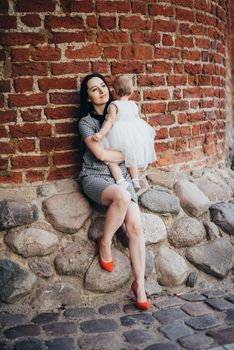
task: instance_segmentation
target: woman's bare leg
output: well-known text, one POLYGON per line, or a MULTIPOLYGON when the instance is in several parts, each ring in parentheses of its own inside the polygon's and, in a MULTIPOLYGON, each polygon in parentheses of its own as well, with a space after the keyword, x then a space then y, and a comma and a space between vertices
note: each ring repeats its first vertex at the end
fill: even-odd
POLYGON ((140 212, 137 204, 131 201, 128 208, 125 219, 125 223, 127 232, 129 237, 129 251, 133 269, 133 273, 136 285, 137 299, 138 302, 144 301, 146 300, 145 287, 145 279, 144 281, 145 273, 145 241, 143 232, 141 226, 140 212))
POLYGON ((101 243, 101 255, 104 261, 111 261, 111 245, 112 239, 114 235, 117 230, 123 223, 131 198, 129 192, 123 189, 116 185, 111 185, 106 188, 103 192, 101 197, 101 201, 103 205, 109 206, 106 215, 103 232, 103 237, 101 243))

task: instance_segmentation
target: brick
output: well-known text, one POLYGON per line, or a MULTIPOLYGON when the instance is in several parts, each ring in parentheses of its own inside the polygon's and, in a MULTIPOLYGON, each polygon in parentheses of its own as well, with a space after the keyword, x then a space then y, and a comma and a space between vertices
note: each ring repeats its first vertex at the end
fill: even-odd
POLYGON ((168 6, 157 4, 150 4, 149 7, 149 14, 153 16, 158 16, 160 15, 166 17, 173 17, 174 13, 174 8, 172 6, 168 6))
POLYGON ((2 154, 10 154, 14 153, 14 147, 13 145, 8 143, 9 142, 0 142, 1 155, 2 154))
POLYGON ((79 162, 81 162, 82 158, 80 151, 70 151, 66 152, 55 152, 53 157, 54 163, 57 166, 75 164, 79 162))
POLYGON ((21 16, 20 19, 26 26, 31 27, 37 27, 41 26, 41 19, 39 15, 31 14, 27 14, 29 15, 21 16))
POLYGON ((11 81, 9 80, 0 80, 0 92, 10 92, 11 90, 11 81))
MULTIPOLYGON (((3 138, 8 136, 7 132, 5 127, 1 126, 0 127, 0 138, 3 138)), ((1 116, 0 118, 1 120, 1 116)))
POLYGON ((5 51, 2 49, 0 49, 0 61, 5 61, 6 57, 5 51))
POLYGON ((77 87, 77 82, 75 78, 44 78, 38 80, 38 85, 41 91, 47 91, 51 89, 66 89, 76 89, 77 87))
POLYGON ((84 25, 83 20, 81 16, 70 16, 62 17, 50 16, 46 16, 45 19, 45 25, 47 28, 54 29, 58 28, 73 29, 83 29, 84 27, 84 25))
POLYGON ((109 70, 109 64, 106 62, 93 62, 91 63, 92 69, 92 71, 101 73, 102 74, 108 74, 109 70))
POLYGON ((116 13, 121 13, 121 12, 125 13, 130 11, 131 9, 131 4, 127 2, 123 1, 105 1, 99 0, 96 4, 96 8, 98 12, 103 13, 101 12, 116 13))
MULTIPOLYGON (((95 28, 93 29, 97 28, 98 23, 97 22, 97 17, 94 15, 89 15, 91 16, 87 16, 86 19, 86 25, 90 28, 95 28)), ((89 34, 91 34, 91 32, 89 33, 87 33, 87 40, 92 41, 88 35, 89 34)))
POLYGON ((53 168, 52 171, 51 169, 47 178, 48 182, 49 181, 61 179, 75 177, 77 177, 81 168, 82 167, 77 164, 74 166, 69 166, 57 168, 53 168))
POLYGON ((172 86, 185 85, 186 85, 187 80, 186 76, 182 75, 184 76, 174 75, 170 75, 169 77, 168 75, 167 82, 168 80, 168 85, 172 86))
POLYGON ((132 11, 132 13, 139 13, 145 15, 147 14, 147 4, 143 2, 139 1, 135 1, 131 3, 132 11))
POLYGON ((134 43, 139 44, 146 44, 144 43, 151 44, 159 44, 161 40, 161 37, 159 33, 155 32, 134 32, 132 33, 131 34, 131 38, 134 43))
POLYGON ((28 170, 30 171, 26 171, 26 177, 27 181, 31 182, 38 181, 44 181, 45 179, 45 175, 43 171, 33 170, 28 170))
POLYGON ((169 102, 168 105, 168 110, 169 112, 178 111, 187 111, 185 110, 189 109, 189 102, 184 100, 180 100, 182 101, 169 102))
POLYGON ((201 98, 202 96, 202 92, 200 87, 191 87, 193 88, 188 88, 183 90, 183 97, 186 98, 201 98))
POLYGON ((112 16, 99 16, 98 23, 101 28, 106 30, 107 29, 112 29, 116 28, 116 17, 112 16))
POLYGON ((175 40, 175 47, 177 47, 184 48, 184 47, 188 48, 192 48, 194 47, 193 38, 189 38, 181 36, 175 40))
POLYGON ((10 111, 0 111, 0 119, 1 123, 16 122, 17 116, 16 111, 12 111, 8 110, 10 111))
POLYGON ((39 62, 33 63, 35 62, 31 62, 29 63, 16 63, 12 64, 12 72, 14 77, 21 76, 33 76, 37 75, 39 76, 43 76, 47 75, 48 69, 48 64, 45 62, 39 62))
POLYGON ((11 57, 13 62, 22 62, 29 61, 29 56, 30 52, 29 49, 13 48, 11 50, 11 57))
POLYGON ((17 146, 19 151, 21 152, 28 153, 26 152, 31 152, 35 151, 35 142, 33 141, 26 140, 24 141, 18 141, 17 146))
POLYGON ((0 169, 1 171, 9 169, 8 168, 8 160, 9 159, 0 157, 0 169))
MULTIPOLYGON (((93 2, 90 0, 80 0, 79 2, 75 1, 72 2, 70 6, 71 13, 72 12, 87 13, 91 13, 95 10, 93 2)), ((67 0, 64 1, 67 2, 67 0)))
POLYGON ((193 161, 193 152, 186 151, 188 152, 177 152, 175 157, 175 161, 173 162, 177 163, 190 162, 192 159, 193 161))
POLYGON ((194 23, 195 21, 195 13, 193 11, 182 9, 177 8, 176 11, 176 17, 175 15, 176 20, 181 21, 189 21, 194 23))
POLYGON ((183 7, 187 7, 192 8, 193 6, 193 1, 191 0, 172 0, 172 4, 183 6, 183 7))
POLYGON ((59 48, 47 47, 42 47, 44 48, 39 48, 35 49, 30 52, 32 60, 37 61, 55 61, 60 60, 61 56, 61 51, 59 48))
POLYGON ((55 75, 73 74, 76 73, 78 74, 83 73, 88 73, 89 71, 89 62, 77 62, 73 61, 75 62, 63 63, 52 63, 51 66, 52 74, 55 75))
POLYGON ((73 118, 77 118, 78 112, 78 108, 74 107, 58 107, 56 108, 45 108, 45 114, 47 117, 47 119, 60 119, 73 118))
POLYGON ((204 113, 202 111, 198 111, 200 112, 188 113, 188 118, 189 122, 195 122, 204 120, 204 113))
POLYGON ((11 136, 15 138, 41 137, 50 136, 51 134, 51 125, 47 124, 43 124, 29 123, 30 124, 18 125, 13 125, 9 127, 11 136))
POLYGON ((170 98, 170 94, 168 90, 162 90, 158 89, 156 90, 148 90, 144 91, 144 92, 143 96, 145 100, 168 100, 170 98))
POLYGON ((123 59, 138 60, 145 60, 152 59, 153 57, 153 48, 149 46, 143 46, 145 45, 139 46, 135 46, 131 45, 133 46, 124 46, 122 49, 121 55, 123 59))
POLYGON ((196 61, 200 61, 201 59, 201 55, 200 51, 191 51, 185 50, 187 51, 183 51, 182 54, 183 59, 187 60, 196 61))
POLYGON ((144 30, 148 30, 150 29, 152 24, 152 20, 148 19, 142 19, 138 16, 128 16, 124 15, 126 16, 121 16, 119 20, 119 27, 122 29, 126 29, 133 30, 131 29, 144 30))
POLYGON ((147 72, 154 73, 170 73, 171 71, 171 65, 169 63, 163 62, 158 62, 156 63, 152 63, 146 64, 146 66, 147 72))
POLYGON ((70 59, 86 59, 87 57, 92 58, 96 58, 101 57, 102 52, 102 48, 98 46, 95 44, 89 44, 91 45, 87 45, 79 49, 74 50, 72 49, 66 49, 65 52, 65 57, 69 58, 70 59))
POLYGON ((2 184, 6 183, 6 184, 10 183, 14 184, 13 183, 17 184, 22 183, 22 174, 18 172, 14 172, 10 171, 12 172, 6 172, 6 174, 0 174, 0 183, 2 184))
POLYGON ((66 93, 51 93, 49 94, 50 98, 50 103, 55 104, 62 104, 60 105, 69 104, 78 104, 79 102, 79 96, 77 92, 68 92, 66 93))
POLYGON ((173 46, 174 44, 174 40, 172 36, 170 35, 166 35, 165 33, 162 37, 162 44, 165 46, 173 46))
POLYGON ((135 61, 133 61, 132 60, 131 65, 127 62, 120 62, 122 63, 112 62, 111 65, 111 71, 113 75, 117 74, 132 73, 143 73, 144 69, 144 67, 143 63, 135 61))
POLYGON ((128 41, 128 33, 124 32, 112 32, 104 31, 97 34, 97 43, 107 43, 111 44, 116 43, 118 44, 123 43, 127 43, 128 41))
POLYGON ((54 150, 66 150, 73 149, 77 148, 79 140, 77 136, 67 136, 65 137, 59 137, 41 138, 40 143, 40 149, 42 152, 46 152, 54 150))
POLYGON ((52 33, 53 36, 51 40, 50 38, 50 42, 55 43, 67 43, 76 42, 80 43, 81 42, 85 42, 85 33, 83 32, 79 32, 75 33, 71 32, 56 32, 52 33))
POLYGON ((31 0, 30 2, 27 0, 20 0, 18 1, 17 2, 17 7, 16 7, 18 12, 54 12, 55 10, 55 4, 53 0, 47 0, 46 2, 43 0, 31 0))
POLYGON ((4 45, 14 46, 21 45, 30 45, 28 44, 34 45, 43 44, 44 42, 44 35, 39 33, 9 33, 7 34, 3 34, 2 37, 2 41, 4 45))
POLYGON ((33 89, 33 79, 31 78, 19 78, 14 80, 15 91, 21 93, 34 90, 33 89))
POLYGON ((165 113, 166 109, 166 103, 146 103, 142 104, 142 113, 165 113))
MULTIPOLYGON (((157 130, 157 138, 158 140, 163 139, 167 139, 169 136, 168 129, 166 128, 159 128, 161 129, 157 130)), ((149 120, 149 124, 152 126, 154 126, 154 123, 153 125, 150 117, 149 120)), ((153 119, 154 121, 154 118, 153 119)))
POLYGON ((8 2, 8 0, 2 0, 0 3, 0 12, 4 14, 6 13, 7 15, 9 7, 8 2))
POLYGON ((0 15, 0 28, 3 29, 16 29, 17 27, 16 20, 16 16, 4 15, 0 15))
POLYGON ((3 108, 4 106, 4 95, 2 94, 0 94, 0 108, 3 108))
POLYGON ((202 66, 199 64, 195 64, 185 63, 184 66, 185 72, 191 74, 201 74, 202 72, 202 66))
MULTIPOLYGON (((12 169, 27 169, 43 167, 47 167, 48 165, 48 158, 49 157, 41 155, 43 156, 33 155, 35 156, 15 156, 11 158, 11 161, 12 169)), ((29 336, 32 336, 34 334, 29 334, 29 336)))
POLYGON ((176 32, 177 27, 177 23, 175 21, 165 20, 155 20, 153 24, 153 29, 154 31, 158 31, 168 33, 168 32, 172 33, 176 32))
POLYGON ((120 54, 119 47, 115 47, 114 46, 110 47, 104 47, 103 50, 103 54, 106 59, 112 59, 110 58, 114 59, 112 58, 116 59, 119 59, 120 54))
POLYGON ((155 56, 158 60, 160 58, 171 59, 175 58, 179 59, 179 55, 180 53, 178 49, 172 48, 156 48, 155 51, 155 56))
POLYGON ((63 334, 63 335, 77 333, 77 326, 76 322, 70 321, 58 321, 60 322, 56 322, 45 324, 43 325, 43 329, 46 333, 46 334, 51 336, 55 336, 63 334))
POLYGON ((9 95, 8 103, 9 107, 18 107, 29 106, 42 105, 46 105, 47 103, 46 95, 42 93, 34 93, 36 94, 28 95, 21 94, 15 95, 9 95))
POLYGON ((31 122, 36 121, 40 121, 41 119, 41 110, 39 109, 28 109, 25 111, 21 111, 21 116, 24 121, 29 121, 31 122))
POLYGON ((158 86, 162 86, 166 85, 165 81, 165 77, 163 76, 151 76, 147 74, 148 75, 138 75, 137 80, 138 85, 142 86, 146 86, 148 87, 152 86, 154 87, 158 86))

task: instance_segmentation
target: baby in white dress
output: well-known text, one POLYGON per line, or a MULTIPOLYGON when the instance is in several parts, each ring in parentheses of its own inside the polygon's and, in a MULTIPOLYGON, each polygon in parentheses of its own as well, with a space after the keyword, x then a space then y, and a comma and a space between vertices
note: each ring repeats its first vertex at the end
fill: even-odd
MULTIPOLYGON (((127 75, 121 75, 114 81, 113 85, 116 100, 110 103, 107 111, 108 113, 105 121, 102 127, 98 133, 94 134, 92 138, 96 141, 101 141, 105 148, 122 151, 125 157, 125 163, 128 168, 130 175, 132 179, 132 183, 136 191, 140 189, 138 170, 140 168, 146 168, 148 164, 154 162, 156 158, 154 147, 155 130, 140 118, 137 105, 134 101, 129 101, 129 98, 133 90, 132 80, 127 75)), ((129 184, 123 177, 120 167, 115 163, 108 163, 111 173, 117 184, 124 188, 127 188, 129 184)))

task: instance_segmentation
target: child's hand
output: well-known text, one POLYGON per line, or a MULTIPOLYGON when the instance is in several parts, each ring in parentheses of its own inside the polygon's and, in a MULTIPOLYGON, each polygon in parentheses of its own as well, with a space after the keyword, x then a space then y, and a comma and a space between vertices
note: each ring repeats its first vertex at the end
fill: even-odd
POLYGON ((99 133, 94 134, 92 137, 93 140, 97 142, 101 141, 102 137, 102 134, 98 132, 99 133))

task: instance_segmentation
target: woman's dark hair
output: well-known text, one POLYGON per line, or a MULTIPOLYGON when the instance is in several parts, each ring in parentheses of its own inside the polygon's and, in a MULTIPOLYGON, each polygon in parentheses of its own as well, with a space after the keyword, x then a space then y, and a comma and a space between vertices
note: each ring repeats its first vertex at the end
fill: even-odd
POLYGON ((84 117, 85 116, 92 111, 93 111, 93 107, 92 103, 88 101, 88 95, 87 91, 88 89, 87 85, 89 80, 95 77, 97 77, 101 79, 106 85, 107 86, 109 91, 110 97, 106 105, 105 109, 104 114, 106 114, 108 105, 112 100, 112 95, 108 85, 105 79, 101 74, 97 73, 94 72, 84 77, 84 79, 82 80, 80 92, 80 117, 84 117))

